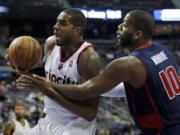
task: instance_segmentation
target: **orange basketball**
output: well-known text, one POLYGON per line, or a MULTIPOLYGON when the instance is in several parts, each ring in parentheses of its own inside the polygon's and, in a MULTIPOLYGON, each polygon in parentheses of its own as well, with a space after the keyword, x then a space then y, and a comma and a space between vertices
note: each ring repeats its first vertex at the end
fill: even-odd
POLYGON ((31 69, 37 65, 40 61, 42 56, 42 50, 41 46, 38 41, 34 38, 29 36, 22 36, 18 37, 12 41, 8 49, 8 55, 11 65, 20 70, 27 70, 31 69))

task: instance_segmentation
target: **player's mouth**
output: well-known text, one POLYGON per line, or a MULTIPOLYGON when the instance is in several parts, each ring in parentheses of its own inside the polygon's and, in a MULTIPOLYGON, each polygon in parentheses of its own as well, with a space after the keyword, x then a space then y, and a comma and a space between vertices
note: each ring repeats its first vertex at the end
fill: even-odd
POLYGON ((57 33, 55 33, 54 32, 56 39, 60 39, 61 37, 61 35, 57 33))
POLYGON ((54 33, 55 35, 55 40, 56 44, 60 44, 61 42, 61 35, 56 33, 54 33))
POLYGON ((118 30, 117 32, 117 39, 119 40, 121 36, 118 30))

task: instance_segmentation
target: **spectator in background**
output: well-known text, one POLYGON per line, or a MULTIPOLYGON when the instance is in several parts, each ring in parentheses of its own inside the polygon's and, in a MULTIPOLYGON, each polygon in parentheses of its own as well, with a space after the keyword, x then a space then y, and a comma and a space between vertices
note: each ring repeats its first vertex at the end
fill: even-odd
POLYGON ((4 132, 5 135, 22 135, 30 129, 30 125, 28 121, 24 118, 26 110, 25 106, 21 104, 16 104, 18 105, 15 105, 14 109, 16 117, 16 119, 11 120, 9 124, 7 124, 4 132))
POLYGON ((6 92, 8 88, 7 87, 6 83, 3 79, 2 82, 0 84, 0 91, 6 92))

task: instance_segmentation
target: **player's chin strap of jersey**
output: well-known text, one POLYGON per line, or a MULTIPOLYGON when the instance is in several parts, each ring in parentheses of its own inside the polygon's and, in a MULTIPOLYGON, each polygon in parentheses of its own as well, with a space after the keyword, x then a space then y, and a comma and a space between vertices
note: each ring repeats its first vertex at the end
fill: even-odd
POLYGON ((124 83, 121 83, 119 84, 108 92, 103 94, 101 94, 101 96, 108 97, 126 97, 124 83))

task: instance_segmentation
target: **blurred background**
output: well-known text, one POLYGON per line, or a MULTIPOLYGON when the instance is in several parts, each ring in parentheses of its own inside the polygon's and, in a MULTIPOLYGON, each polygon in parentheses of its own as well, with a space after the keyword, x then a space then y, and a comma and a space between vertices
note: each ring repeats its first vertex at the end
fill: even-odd
MULTIPOLYGON (((180 12, 180 1, 178 0, 0 0, 0 135, 3 135, 4 125, 14 117, 13 108, 16 103, 23 103, 27 108, 27 113, 26 117, 31 123, 34 126, 42 115, 43 105, 43 94, 33 90, 24 90, 17 87, 15 81, 18 76, 14 70, 6 64, 4 57, 6 53, 6 50, 13 39, 19 36, 26 35, 31 36, 39 40, 43 48, 46 38, 53 34, 53 26, 56 22, 56 18, 61 11, 66 8, 77 8, 85 14, 87 18, 88 24, 84 35, 84 39, 87 40, 93 44, 95 49, 99 54, 102 64, 102 71, 109 62, 118 57, 129 55, 129 50, 116 47, 116 35, 117 25, 121 23, 124 16, 127 12, 133 9, 142 9, 147 11, 153 15, 156 22, 156 26, 152 41, 157 41, 162 43, 172 50, 177 59, 178 66, 180 67, 180 12)), ((102 97, 100 103, 97 119, 98 122, 97 135, 138 135, 139 131, 132 120, 128 111, 126 98, 108 98, 102 97)), ((44 74, 42 67, 42 63, 40 63, 37 68, 32 71, 41 75, 44 74)))

